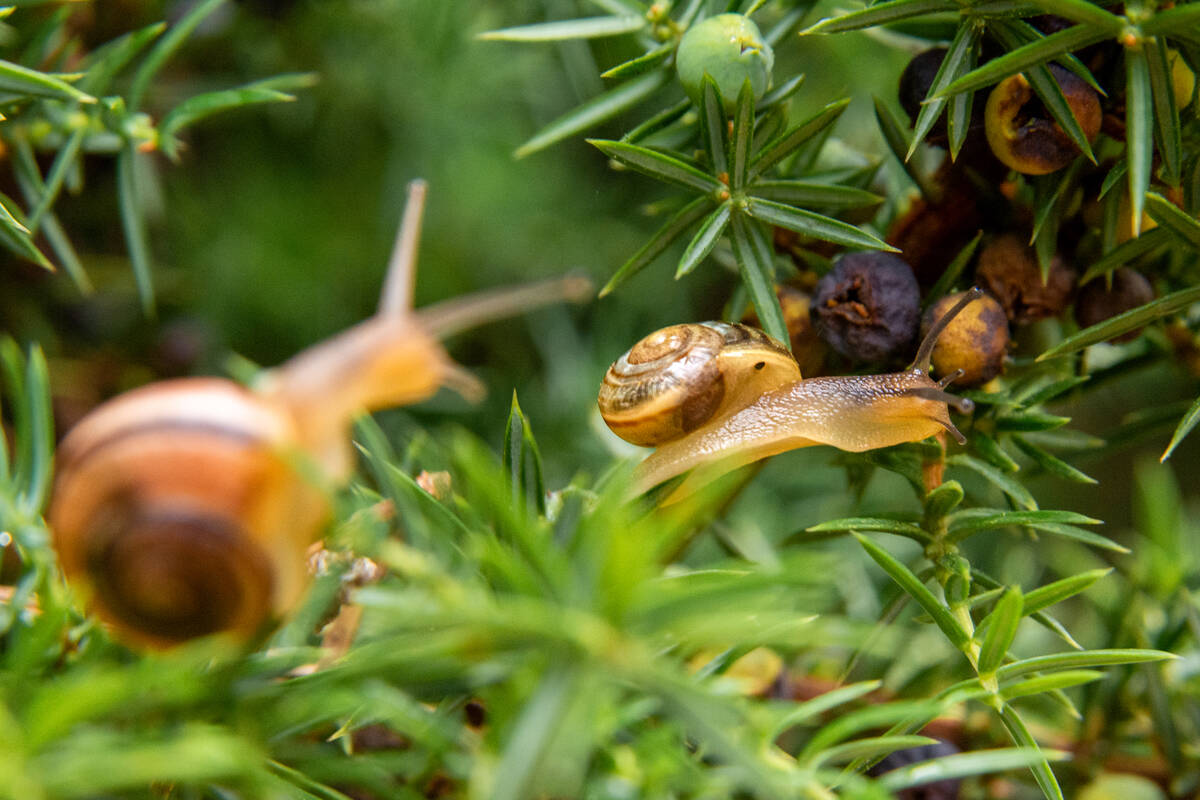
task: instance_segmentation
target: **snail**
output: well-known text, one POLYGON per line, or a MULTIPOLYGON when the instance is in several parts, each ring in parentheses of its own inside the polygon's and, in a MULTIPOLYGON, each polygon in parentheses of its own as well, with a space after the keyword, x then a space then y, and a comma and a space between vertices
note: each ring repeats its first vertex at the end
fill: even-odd
POLYGON ((675 325, 648 335, 622 356, 606 372, 597 401, 602 416, 613 433, 635 444, 656 448, 635 470, 632 489, 636 495, 687 471, 694 470, 665 501, 676 502, 722 474, 743 465, 795 448, 823 444, 855 452, 923 439, 945 430, 961 443, 966 440, 949 418, 948 406, 968 414, 974 403, 944 391, 961 370, 934 382, 928 375, 933 347, 942 331, 966 305, 983 294, 974 287, 930 328, 912 364, 902 372, 878 375, 802 378, 799 367, 785 347, 759 330, 740 324, 717 322, 675 325))
POLYGON ((118 396, 91 412, 70 431, 58 449, 57 471, 48 518, 63 572, 119 638, 140 646, 168 647, 207 633, 229 632, 235 640, 247 641, 295 602, 307 582, 306 551, 329 516, 329 489, 347 479, 352 469, 351 422, 361 411, 419 402, 446 386, 473 400, 483 392, 480 382, 452 361, 438 340, 466 328, 556 300, 581 298, 591 290, 586 279, 572 277, 455 299, 414 311, 410 307, 425 183, 414 180, 376 315, 284 362, 251 388, 218 378, 186 378, 153 383, 118 396))

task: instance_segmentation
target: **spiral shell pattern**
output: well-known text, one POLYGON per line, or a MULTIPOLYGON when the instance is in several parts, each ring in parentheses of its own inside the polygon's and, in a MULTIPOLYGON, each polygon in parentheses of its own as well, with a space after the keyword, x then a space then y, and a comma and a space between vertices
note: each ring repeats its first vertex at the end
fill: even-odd
POLYGON ((123 640, 162 648, 198 636, 226 630, 247 639, 298 593, 305 579, 304 552, 325 512, 323 495, 298 477, 286 453, 295 436, 289 414, 229 381, 184 378, 129 392, 101 407, 74 429, 59 448, 58 473, 48 516, 61 564, 69 580, 84 588, 91 605, 123 640))
POLYGON ((625 440, 640 446, 655 446, 687 434, 712 418, 730 397, 728 363, 738 356, 764 354, 766 360, 753 361, 753 368, 762 369, 764 364, 782 359, 795 364, 786 348, 762 332, 744 325, 710 321, 701 323, 673 325, 655 332, 641 340, 610 367, 605 376, 598 397, 598 404, 603 418, 611 430, 625 440))

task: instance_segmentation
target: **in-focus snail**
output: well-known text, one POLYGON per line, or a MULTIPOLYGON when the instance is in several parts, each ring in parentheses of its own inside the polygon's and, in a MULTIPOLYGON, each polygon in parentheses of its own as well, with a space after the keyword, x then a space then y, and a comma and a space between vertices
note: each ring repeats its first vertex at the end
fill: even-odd
POLYGON ((895 374, 801 378, 799 367, 784 347, 761 332, 743 325, 714 322, 672 326, 648 335, 609 368, 599 392, 598 405, 609 428, 631 443, 657 448, 636 468, 633 489, 639 493, 689 470, 694 470, 666 501, 675 502, 721 474, 751 462, 795 448, 823 444, 854 452, 921 440, 945 429, 961 443, 965 440, 949 418, 948 406, 967 414, 974 404, 943 391, 957 373, 935 382, 928 376, 932 348, 942 330, 965 306, 983 293, 977 288, 970 291, 928 331, 910 368, 895 374))
POLYGON ((158 648, 222 630, 247 639, 294 602, 306 583, 305 552, 328 516, 328 487, 348 478, 353 463, 349 428, 355 415, 365 410, 419 402, 444 385, 472 398, 483 391, 479 382, 452 361, 438 340, 469 327, 558 299, 580 298, 590 290, 585 279, 569 278, 474 295, 413 311, 410 306, 425 184, 414 180, 377 315, 301 353, 272 371, 253 389, 216 378, 188 378, 155 383, 126 393, 97 408, 73 429, 59 447, 56 479, 48 518, 64 573, 122 640, 158 648))

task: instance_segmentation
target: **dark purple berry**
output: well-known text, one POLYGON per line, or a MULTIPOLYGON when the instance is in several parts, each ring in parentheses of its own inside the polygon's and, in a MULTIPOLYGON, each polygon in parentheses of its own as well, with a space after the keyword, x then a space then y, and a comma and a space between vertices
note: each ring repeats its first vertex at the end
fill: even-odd
POLYGON ((919 288, 910 266, 895 255, 881 252, 860 252, 842 256, 816 286, 811 313, 819 335, 836 351, 856 361, 877 362, 905 353, 915 337, 919 323, 919 288))

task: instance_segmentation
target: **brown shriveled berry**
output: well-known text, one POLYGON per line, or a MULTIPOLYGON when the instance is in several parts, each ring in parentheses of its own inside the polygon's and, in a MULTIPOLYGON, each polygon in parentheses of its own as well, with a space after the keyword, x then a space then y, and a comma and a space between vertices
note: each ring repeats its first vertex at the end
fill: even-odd
POLYGON ((991 241, 980 254, 976 275, 979 282, 1003 307, 1009 320, 1017 324, 1022 324, 1059 315, 1069 302, 1075 282, 1075 273, 1057 256, 1053 259, 1047 281, 1043 283, 1041 272, 1034 252, 1015 234, 1004 234, 991 241))
POLYGON ((877 362, 905 352, 916 334, 919 320, 919 288, 910 266, 895 255, 879 252, 863 252, 843 255, 817 284, 811 313, 819 336, 836 351, 856 361, 877 362))
MULTIPOLYGON (((1021 73, 1002 80, 990 93, 986 108, 986 133, 989 144, 996 157, 1011 169, 1030 175, 1048 174, 1066 166, 1081 152, 1073 141, 1051 117, 1035 94, 1027 79, 1021 73)), ((1050 69, 1086 137, 1090 142, 1100 131, 1102 115, 1098 94, 1081 79, 1064 69, 1052 64, 1050 69)))
MULTIPOLYGON (((1136 271, 1126 268, 1119 268, 1112 274, 1111 288, 1104 279, 1092 280, 1081 289, 1075 302, 1074 311, 1077 323, 1082 327, 1089 327, 1119 314, 1150 302, 1155 296, 1154 288, 1146 278, 1136 271)), ((1116 342, 1132 341, 1142 333, 1140 328, 1110 340, 1116 342)))
MULTIPOLYGON (((1004 310, 995 299, 985 294, 962 310, 941 333, 933 349, 932 362, 935 373, 941 378, 962 369, 963 374, 955 380, 956 386, 969 387, 982 385, 1001 373, 1009 342, 1009 324, 1004 310)), ((941 298, 928 309, 923 320, 923 334, 966 294, 958 293, 941 298)))

